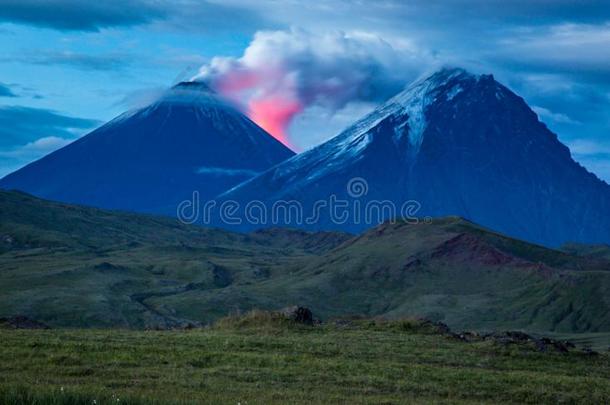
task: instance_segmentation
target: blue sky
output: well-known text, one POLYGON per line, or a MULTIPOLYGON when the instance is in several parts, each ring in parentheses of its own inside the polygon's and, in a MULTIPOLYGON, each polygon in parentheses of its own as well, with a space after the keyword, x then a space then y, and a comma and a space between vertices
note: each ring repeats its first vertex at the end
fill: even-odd
MULTIPOLYGON (((446 64, 462 66, 479 73, 490 73, 526 99, 543 120, 572 150, 575 159, 610 183, 610 6, 607 1, 543 0, 532 1, 466 0, 364 1, 331 0, 309 1, 244 0, 207 1, 181 0, 93 1, 59 0, 0 0, 0 176, 64 145, 124 111, 146 103, 166 87, 196 75, 213 77, 246 68, 265 75, 274 63, 291 68, 281 78, 284 87, 302 99, 302 107, 287 128, 291 144, 302 151, 336 134, 339 130, 420 75, 446 64), (319 91, 318 80, 333 86, 333 93, 319 91)), ((276 94, 278 86, 267 83, 253 90, 276 94)))

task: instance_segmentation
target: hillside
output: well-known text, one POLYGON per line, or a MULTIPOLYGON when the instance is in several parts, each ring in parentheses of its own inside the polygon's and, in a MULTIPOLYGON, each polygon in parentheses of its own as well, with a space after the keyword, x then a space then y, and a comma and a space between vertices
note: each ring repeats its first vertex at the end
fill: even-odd
POLYGON ((58 326, 131 326, 135 327, 184 325, 189 322, 209 320, 233 310, 233 306, 208 309, 194 304, 201 312, 190 321, 172 316, 172 309, 162 311, 147 303, 150 298, 165 297, 190 291, 223 291, 228 285, 236 284, 243 288, 269 276, 271 270, 279 269, 298 258, 328 249, 350 237, 344 234, 313 233, 269 230, 248 235, 184 225, 173 219, 101 210, 46 201, 18 192, 0 192, 0 316, 21 314, 58 326))
POLYGON ((96 252, 102 249, 125 249, 151 245, 205 246, 210 247, 231 246, 237 249, 244 247, 262 249, 266 246, 281 246, 287 248, 318 250, 331 247, 349 238, 349 234, 339 233, 317 233, 279 229, 269 229, 246 235, 215 229, 184 225, 177 220, 164 217, 118 211, 112 211, 48 201, 20 192, 0 190, 0 232, 3 236, 0 241, 0 252, 17 251, 39 248, 49 251, 57 250, 90 251, 96 252))
POLYGON ((575 243, 569 243, 562 246, 561 250, 570 254, 597 259, 601 259, 610 260, 610 245, 601 244, 595 245, 587 245, 575 243))
POLYGON ((355 314, 378 315, 397 317, 415 314, 464 328, 483 329, 518 328, 542 331, 606 331, 610 323, 610 265, 608 261, 573 256, 499 235, 462 219, 450 217, 427 223, 411 224, 404 222, 377 227, 312 260, 294 274, 278 282, 287 296, 296 296, 307 305, 317 305, 318 311, 331 315, 348 310, 355 314))
POLYGON ((0 316, 23 315, 52 326, 89 327, 169 327, 205 324, 232 312, 255 308, 274 309, 294 304, 310 306, 322 319, 348 315, 389 317, 422 316, 448 323, 451 327, 481 329, 511 328, 560 333, 610 331, 610 265, 605 259, 576 256, 508 238, 456 217, 441 218, 428 223, 387 223, 357 236, 338 233, 313 233, 278 228, 244 234, 184 225, 170 219, 101 210, 49 202, 20 193, 0 192, 0 316))

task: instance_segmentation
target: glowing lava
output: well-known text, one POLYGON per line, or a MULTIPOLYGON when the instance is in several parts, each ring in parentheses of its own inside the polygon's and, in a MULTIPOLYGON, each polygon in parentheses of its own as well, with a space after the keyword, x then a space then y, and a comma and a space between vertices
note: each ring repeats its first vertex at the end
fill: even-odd
POLYGON ((248 116, 255 122, 278 140, 288 147, 292 148, 287 137, 287 130, 290 123, 296 114, 300 113, 303 109, 302 104, 296 100, 289 100, 279 97, 270 97, 266 98, 250 100, 248 108, 248 116))
POLYGON ((280 68, 259 72, 246 69, 234 69, 215 79, 213 86, 220 94, 239 105, 249 118, 289 148, 293 149, 289 140, 288 131, 290 124, 296 115, 303 111, 304 105, 298 96, 292 77, 286 78, 286 74, 280 68))

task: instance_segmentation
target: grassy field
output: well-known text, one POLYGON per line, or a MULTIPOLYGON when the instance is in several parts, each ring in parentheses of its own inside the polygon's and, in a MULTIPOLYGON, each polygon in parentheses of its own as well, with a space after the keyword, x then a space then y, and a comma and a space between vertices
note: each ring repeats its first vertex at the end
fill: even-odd
POLYGON ((488 341, 468 343, 444 336, 414 321, 363 321, 307 327, 263 317, 251 318, 225 319, 212 328, 174 331, 80 330, 0 330, 0 402, 9 404, 204 403, 254 404, 259 403, 536 403, 608 403, 610 399, 610 354, 587 356, 577 349, 568 353, 542 353, 527 345, 503 345, 488 341))

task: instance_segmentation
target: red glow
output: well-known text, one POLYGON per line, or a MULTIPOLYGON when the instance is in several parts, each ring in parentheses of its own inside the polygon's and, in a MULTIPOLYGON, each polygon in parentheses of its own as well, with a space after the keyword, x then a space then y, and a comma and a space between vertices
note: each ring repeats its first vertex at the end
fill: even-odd
POLYGON ((280 67, 268 67, 263 71, 235 68, 216 78, 213 86, 221 94, 242 107, 247 115, 257 124, 286 146, 292 149, 288 136, 288 128, 293 118, 304 109, 303 103, 296 94, 292 77, 287 77, 285 72, 280 67))
POLYGON ((302 104, 297 100, 290 100, 279 97, 269 97, 261 99, 254 99, 250 101, 248 115, 251 119, 268 132, 278 140, 288 147, 292 147, 287 137, 287 130, 290 123, 296 114, 300 113, 303 109, 302 104))

